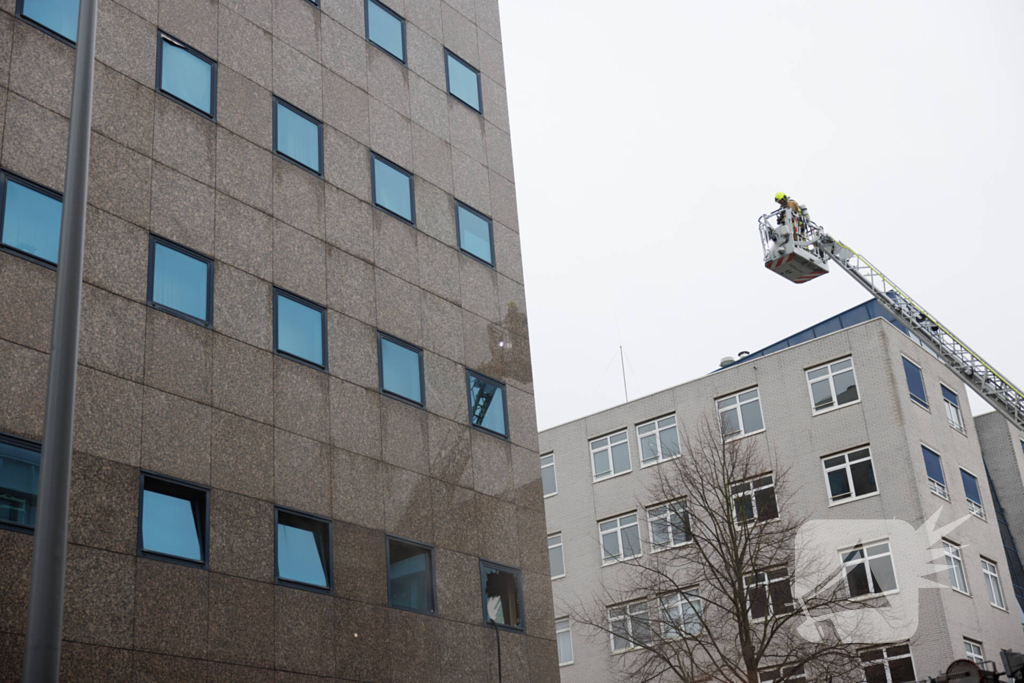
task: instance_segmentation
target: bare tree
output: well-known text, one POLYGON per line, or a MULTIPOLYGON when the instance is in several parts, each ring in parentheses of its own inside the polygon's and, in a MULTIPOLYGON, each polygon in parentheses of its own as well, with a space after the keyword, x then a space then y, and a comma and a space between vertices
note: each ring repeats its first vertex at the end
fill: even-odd
POLYGON ((839 683, 862 680, 857 644, 846 642, 830 627, 829 615, 843 613, 846 624, 857 611, 871 608, 884 598, 852 601, 837 558, 798 552, 798 532, 804 520, 795 513, 786 468, 768 453, 761 452, 753 439, 729 439, 716 419, 703 418, 692 431, 682 431, 678 455, 658 465, 645 502, 661 501, 647 510, 652 550, 635 556, 640 536, 601 538, 602 552, 619 558, 613 585, 602 586, 599 594, 572 608, 573 619, 611 639, 613 650, 630 650, 619 659, 623 680, 638 683, 661 681, 741 683, 808 681, 839 683), (810 578, 815 589, 794 598, 792 587, 795 577, 810 578), (811 618, 817 637, 807 640, 796 631, 811 618))

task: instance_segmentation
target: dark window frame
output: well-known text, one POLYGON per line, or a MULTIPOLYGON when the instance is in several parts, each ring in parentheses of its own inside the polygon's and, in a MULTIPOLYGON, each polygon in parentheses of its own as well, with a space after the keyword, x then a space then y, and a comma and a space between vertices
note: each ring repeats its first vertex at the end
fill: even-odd
POLYGON ((325 178, 324 167, 324 123, 296 106, 291 104, 277 95, 272 96, 272 146, 274 155, 321 179, 325 178), (318 130, 319 171, 311 168, 299 161, 278 150, 278 105, 285 107, 295 114, 316 125, 318 130))
POLYGON ((155 90, 160 94, 185 107, 201 116, 210 120, 216 121, 217 103, 217 82, 218 62, 177 38, 162 30, 158 30, 157 35, 158 44, 157 48, 156 77, 155 90), (162 85, 163 77, 163 53, 165 40, 186 51, 190 54, 209 64, 211 68, 211 74, 210 113, 205 112, 165 90, 162 85))
POLYGON ((496 380, 477 371, 466 368, 467 415, 470 428, 506 441, 510 441, 510 428, 508 412, 508 388, 506 383, 496 380), (502 388, 502 404, 506 434, 498 433, 484 427, 473 424, 472 415, 472 388, 471 377, 498 385, 502 388))
POLYGON ((928 399, 924 376, 923 367, 912 360, 901 354, 904 371, 904 379, 906 380, 908 388, 908 394, 912 402, 922 408, 930 412, 930 403, 928 399), (913 390, 910 386, 910 379, 906 375, 908 363, 917 370, 922 389, 923 396, 919 397, 914 394, 913 390))
MULTIPOLYGON (((209 571, 210 519, 210 487, 145 470, 141 470, 139 477, 138 517, 137 532, 137 557, 206 570, 209 571), (197 498, 202 495, 203 503, 199 510, 203 517, 201 526, 197 529, 203 561, 198 562, 175 556, 143 549, 144 493, 147 480, 157 481, 165 489, 185 489, 197 498)), ((193 508, 193 515, 195 515, 196 500, 190 498, 193 508)))
POLYGON ((150 233, 148 252, 147 295, 147 306, 206 328, 213 328, 214 264, 214 259, 158 235, 150 233), (154 301, 153 296, 155 277, 155 250, 158 243, 163 246, 200 261, 204 262, 207 266, 207 320, 203 320, 154 301))
POLYGON ((377 330, 377 347, 379 391, 383 395, 425 410, 426 394, 424 349, 380 330, 377 330), (419 371, 421 402, 416 402, 411 399, 389 391, 384 388, 382 343, 385 339, 390 342, 417 353, 419 362, 419 371))
POLYGON ((275 505, 274 512, 274 584, 283 586, 328 595, 334 595, 333 566, 333 521, 328 518, 282 506, 275 505), (327 582, 327 588, 292 580, 280 578, 279 567, 278 528, 280 522, 280 516, 282 512, 287 516, 306 520, 318 524, 326 525, 324 548, 324 554, 321 560, 324 564, 325 577, 327 582))
POLYGON ((328 372, 328 333, 327 308, 311 300, 273 285, 272 290, 272 311, 273 353, 277 355, 324 372, 328 372), (321 327, 322 337, 323 366, 319 365, 278 348, 278 295, 284 296, 299 304, 312 308, 320 312, 322 323, 321 327))
POLYGON ((484 114, 484 106, 482 92, 482 78, 480 70, 474 67, 446 47, 444 51, 445 59, 445 67, 446 89, 446 93, 481 116, 484 114), (448 59, 449 55, 476 75, 478 93, 481 108, 477 109, 451 92, 450 84, 449 65, 448 59))
MULTIPOLYGON (((39 456, 35 463, 37 467, 41 465, 41 453, 42 443, 22 438, 11 434, 0 432, 0 442, 13 446, 34 452, 39 456)), ((33 535, 35 527, 4 520, 0 520, 0 529, 33 535)), ((38 499, 38 488, 37 490, 37 501, 38 499)))
POLYGON ((403 65, 407 65, 408 56, 406 34, 406 20, 401 16, 383 3, 376 0, 364 0, 364 11, 365 33, 367 42, 374 46, 403 65), (398 20, 401 26, 401 34, 403 58, 399 58, 392 53, 386 48, 377 43, 370 38, 369 5, 371 2, 398 20))
POLYGON ((371 158, 370 162, 371 166, 371 198, 373 207, 380 210, 393 217, 411 226, 416 227, 415 177, 413 173, 377 153, 371 151, 371 158), (374 164, 378 160, 406 176, 410 181, 409 185, 410 189, 410 204, 411 220, 404 217, 379 204, 377 200, 377 185, 376 174, 374 164))
POLYGON ((386 564, 387 602, 389 608, 412 612, 436 617, 439 613, 437 584, 436 563, 435 559, 436 551, 433 545, 392 534, 385 534, 385 552, 386 564), (390 568, 391 570, 391 540, 429 551, 433 610, 426 611, 392 603, 390 568))
POLYGON ((305 0, 310 4, 318 8, 320 7, 320 0, 305 0))
POLYGON ((526 620, 522 570, 517 568, 480 558, 479 562, 481 599, 484 625, 507 631, 522 633, 526 630, 526 620), (513 574, 517 577, 518 602, 520 621, 521 626, 511 626, 495 622, 489 618, 487 610, 486 585, 486 569, 493 569, 513 574))
POLYGON ((17 0, 15 12, 15 16, 33 27, 66 44, 72 47, 77 47, 77 41, 68 38, 58 33, 29 17, 24 15, 24 0, 17 0))
POLYGON ((57 269, 58 264, 49 261, 7 245, 2 242, 4 222, 6 218, 6 193, 8 180, 12 180, 30 189, 60 202, 63 209, 63 197, 61 193, 34 182, 20 175, 0 168, 0 251, 25 259, 36 264, 53 270, 57 269))
POLYGON ((465 254, 471 258, 491 268, 496 270, 496 255, 494 239, 494 230, 493 219, 485 215, 466 204, 456 199, 455 201, 456 211, 457 245, 461 253, 465 254), (462 245, 461 234, 460 208, 461 208, 473 214, 487 223, 488 227, 492 262, 486 261, 464 249, 462 245))

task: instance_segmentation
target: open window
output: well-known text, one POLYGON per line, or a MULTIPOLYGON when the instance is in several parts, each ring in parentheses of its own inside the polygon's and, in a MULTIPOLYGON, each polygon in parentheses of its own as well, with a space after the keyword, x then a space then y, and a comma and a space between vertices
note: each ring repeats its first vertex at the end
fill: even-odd
POLYGON ((433 548, 425 544, 389 536, 387 542, 388 586, 388 600, 391 607, 427 614, 436 614, 436 595, 433 548))
POLYGON ((485 624, 489 625, 493 624, 505 629, 521 631, 526 627, 523 612, 523 598, 521 572, 517 569, 482 560, 480 564, 484 618, 485 624))
POLYGON ((329 594, 332 588, 331 553, 331 522, 325 518, 276 507, 276 583, 329 594))
POLYGON ((141 478, 138 548, 138 555, 142 557, 203 568, 208 567, 209 527, 209 488, 171 478, 143 472, 141 478))

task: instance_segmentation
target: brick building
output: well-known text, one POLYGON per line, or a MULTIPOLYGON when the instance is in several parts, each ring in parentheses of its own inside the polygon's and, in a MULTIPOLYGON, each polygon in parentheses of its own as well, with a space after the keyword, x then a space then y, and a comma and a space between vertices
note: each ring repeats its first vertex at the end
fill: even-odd
MULTIPOLYGON (((100 0, 62 667, 68 681, 496 681, 500 655, 504 681, 548 682, 558 677, 522 270, 497 0, 100 0)), ((0 561, 0 681, 20 680, 59 229, 77 24, 77 0, 3 0, 0 7, 0 561)))

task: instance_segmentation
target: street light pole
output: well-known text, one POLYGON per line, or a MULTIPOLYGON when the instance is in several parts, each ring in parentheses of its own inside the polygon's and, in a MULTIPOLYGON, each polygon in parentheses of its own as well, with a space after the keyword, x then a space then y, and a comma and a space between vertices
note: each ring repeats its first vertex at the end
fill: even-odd
POLYGON ((34 535, 34 546, 23 674, 23 683, 57 683, 59 675, 66 562, 69 500, 80 319, 94 70, 97 0, 81 0, 80 4, 72 101, 49 369, 39 482, 37 520, 34 535))

